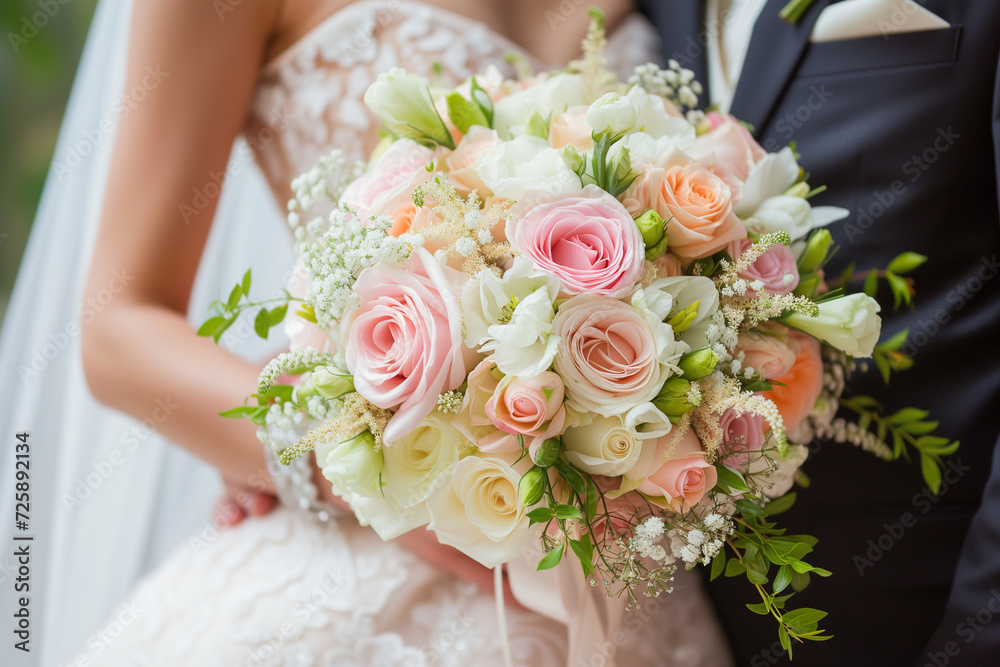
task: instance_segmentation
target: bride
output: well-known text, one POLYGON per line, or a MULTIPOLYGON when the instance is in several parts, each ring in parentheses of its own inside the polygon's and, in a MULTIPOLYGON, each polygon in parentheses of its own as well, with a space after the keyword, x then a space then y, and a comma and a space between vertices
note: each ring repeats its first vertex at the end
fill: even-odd
MULTIPOLYGON (((725 665, 724 642, 696 582, 679 578, 676 594, 629 613, 613 637, 598 637, 564 623, 552 600, 526 610, 511 596, 498 618, 488 572, 420 530, 387 544, 337 510, 314 468, 301 467, 276 480, 283 503, 271 513, 266 494, 275 490, 252 424, 220 419, 217 412, 239 404, 256 383, 259 366, 193 335, 189 321, 203 317, 207 299, 235 279, 233 265, 262 266, 266 251, 272 274, 255 288, 282 284, 272 247, 292 244, 274 233, 274 208, 261 193, 265 187, 277 203, 289 200, 291 180, 336 146, 362 159, 376 145, 379 130, 360 99, 378 73, 399 65, 450 86, 491 64, 509 69, 504 57, 514 50, 535 65, 563 63, 575 57, 588 21, 583 2, 547 0, 466 1, 224 0, 135 0, 125 63, 125 106, 113 107, 119 121, 114 149, 107 152, 106 179, 82 184, 104 192, 84 295, 85 303, 101 304, 96 317, 81 316, 81 355, 87 383, 97 400, 152 425, 133 451, 155 430, 219 470, 234 504, 229 530, 197 532, 136 587, 83 645, 60 645, 48 658, 88 665, 460 665, 502 665, 505 645, 497 620, 505 620, 514 661, 520 665, 620 664, 725 665), (232 220, 221 237, 220 218, 232 220), (265 515, 240 523, 243 513, 265 515), (114 279, 121 288, 105 299, 114 279)), ((93 549, 115 551, 120 545, 101 541, 121 515, 142 532, 204 492, 190 464, 173 462, 166 471, 147 460, 142 479, 156 481, 156 491, 123 481, 112 456, 106 483, 137 492, 135 500, 118 492, 122 507, 101 503, 99 521, 83 492, 68 491, 81 480, 61 471, 56 487, 68 513, 88 508, 91 523, 67 528, 93 549), (101 531, 89 536, 80 526, 101 531)), ((625 70, 655 57, 655 43, 627 1, 602 1, 612 36, 609 56, 625 70)), ((101 571, 98 559, 79 558, 76 582, 101 571)), ((59 605, 61 579, 55 579, 48 594, 48 607, 59 605)), ((58 613, 49 612, 51 642, 61 638, 58 613)), ((70 452, 78 471, 86 457, 70 452)), ((85 232, 76 252, 90 248, 85 232)), ((266 356, 244 347, 244 357, 266 356)), ((77 517, 62 516, 63 529, 77 517)))

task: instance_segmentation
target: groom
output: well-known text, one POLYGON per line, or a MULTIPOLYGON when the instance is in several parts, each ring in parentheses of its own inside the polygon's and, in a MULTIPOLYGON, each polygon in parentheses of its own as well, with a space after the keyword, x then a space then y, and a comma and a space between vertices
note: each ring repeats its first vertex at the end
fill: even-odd
MULTIPOLYGON (((1000 458, 993 460, 1000 429, 1000 221, 997 192, 1000 143, 1000 3, 995 0, 927 0, 918 4, 902 0, 844 0, 837 12, 843 38, 821 40, 813 32, 821 13, 842 3, 835 0, 815 0, 795 26, 778 19, 788 0, 639 0, 639 5, 662 32, 664 55, 695 71, 707 90, 720 88, 707 72, 723 72, 740 46, 739 31, 750 37, 742 73, 737 73, 731 113, 755 127, 758 140, 771 152, 794 141, 811 184, 830 187, 815 203, 843 206, 852 216, 830 228, 843 251, 826 271, 837 276, 850 258, 860 270, 883 266, 905 249, 930 257, 916 273, 916 309, 893 312, 887 290, 880 291, 886 337, 909 327, 906 351, 917 360, 913 368, 895 375, 887 388, 875 371, 855 377, 853 389, 876 396, 888 412, 910 405, 929 410, 941 433, 963 443, 950 459, 937 497, 922 484, 918 463, 879 463, 849 444, 813 443, 814 456, 803 468, 813 483, 783 520, 791 533, 810 533, 820 538, 811 560, 835 573, 830 580, 817 580, 791 602, 831 612, 822 624, 835 638, 822 644, 794 645, 795 665, 1000 665, 1000 458), (909 32, 919 21, 941 25, 909 32), (729 47, 721 59, 709 49, 729 47)), ((771 618, 751 614, 744 605, 755 594, 744 579, 717 579, 709 589, 732 643, 736 664, 757 667, 787 663, 771 618)))

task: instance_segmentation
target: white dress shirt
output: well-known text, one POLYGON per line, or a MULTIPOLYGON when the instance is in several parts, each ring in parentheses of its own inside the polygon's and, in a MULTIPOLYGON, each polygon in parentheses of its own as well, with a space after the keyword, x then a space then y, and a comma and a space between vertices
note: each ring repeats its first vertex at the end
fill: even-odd
POLYGON ((707 0, 706 8, 707 51, 710 103, 717 104, 722 112, 728 113, 745 60, 754 26, 767 0, 707 0))

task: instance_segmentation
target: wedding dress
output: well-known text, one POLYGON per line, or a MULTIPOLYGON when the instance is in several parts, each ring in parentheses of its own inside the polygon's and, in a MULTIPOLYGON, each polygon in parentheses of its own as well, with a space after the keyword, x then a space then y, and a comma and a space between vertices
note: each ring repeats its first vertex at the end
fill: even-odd
MULTIPOLYGON (((68 663, 102 666, 151 665, 287 665, 364 666, 503 665, 502 639, 493 597, 479 588, 427 563, 393 543, 386 543, 352 519, 307 511, 316 492, 303 477, 294 490, 282 484, 282 506, 271 514, 219 532, 210 527, 191 536, 161 567, 144 579, 68 663)), ((378 126, 363 104, 363 95, 378 73, 399 65, 450 86, 491 64, 506 70, 504 56, 517 47, 482 24, 432 6, 395 0, 357 2, 334 14, 263 68, 245 129, 246 142, 277 201, 287 201, 290 181, 335 146, 363 159, 376 143, 378 126)), ((675 592, 629 612, 614 636, 580 654, 588 665, 726 665, 729 661, 723 640, 696 575, 678 572, 675 592)), ((537 613, 508 606, 504 615, 514 664, 535 667, 564 665, 574 652, 564 624, 537 613)), ((656 58, 655 36, 639 18, 633 17, 612 36, 608 60, 624 68, 656 58)), ((594 639, 576 636, 577 644, 594 639)))

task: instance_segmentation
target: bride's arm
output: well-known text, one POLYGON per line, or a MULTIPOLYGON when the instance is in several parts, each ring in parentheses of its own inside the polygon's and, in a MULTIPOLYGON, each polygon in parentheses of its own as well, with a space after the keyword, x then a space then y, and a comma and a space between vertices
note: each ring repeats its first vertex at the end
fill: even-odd
POLYGON ((160 432, 234 479, 246 480, 264 471, 262 448, 249 421, 220 419, 217 412, 239 405, 256 384, 257 369, 203 338, 197 338, 185 318, 190 292, 216 207, 214 201, 185 220, 179 208, 208 183, 210 172, 223 172, 234 140, 241 129, 277 10, 278 0, 253 0, 219 16, 211 3, 204 0, 135 0, 125 91, 146 89, 146 97, 121 119, 109 174, 101 225, 86 288, 87 299, 106 294, 115 274, 127 285, 82 331, 83 362, 88 383, 97 399, 138 419, 146 419, 158 409, 158 401, 178 405, 159 427, 160 432))

